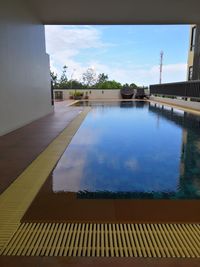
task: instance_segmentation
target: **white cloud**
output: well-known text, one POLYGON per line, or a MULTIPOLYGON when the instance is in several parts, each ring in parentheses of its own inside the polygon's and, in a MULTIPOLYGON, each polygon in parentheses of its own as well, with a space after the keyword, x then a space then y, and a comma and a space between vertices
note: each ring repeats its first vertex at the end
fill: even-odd
MULTIPOLYGON (((100 64, 97 62, 90 62, 98 73, 104 72, 108 74, 110 79, 113 79, 119 81, 123 83, 131 83, 133 82, 140 86, 145 85, 155 84, 158 83, 159 79, 159 65, 155 66, 139 66, 129 65, 127 68, 123 66, 112 67, 112 68, 107 65, 100 64)), ((183 63, 178 63, 180 64, 172 64, 164 65, 163 68, 163 72, 162 81, 165 82, 172 82, 183 81, 186 79, 186 75, 187 65, 183 63)))
POLYGON ((53 25, 55 26, 46 26, 45 29, 46 34, 47 48, 48 52, 53 53, 55 53, 63 51, 67 52, 69 56, 72 56, 76 54, 79 50, 79 49, 92 48, 96 48, 103 47, 104 45, 101 41, 100 35, 100 31, 91 26, 86 27, 82 26, 81 28, 77 26, 78 27, 66 26, 57 26, 53 25))
MULTIPOLYGON (((97 73, 97 74, 103 72, 108 74, 109 78, 124 83, 130 83, 134 82, 138 85, 146 85, 158 83, 159 79, 159 65, 155 65, 151 66, 146 64, 142 66, 134 65, 130 62, 127 64, 120 64, 120 62, 108 62, 107 64, 103 64, 99 61, 89 61, 82 63, 78 60, 78 56, 87 49, 96 49, 97 53, 115 44, 104 43, 102 40, 102 34, 101 30, 96 28, 93 26, 45 26, 47 51, 50 55, 51 65, 52 70, 60 75, 64 65, 68 65, 68 78, 73 74, 73 78, 81 80, 83 72, 89 67, 93 67, 97 73)), ((186 78, 186 73, 187 65, 183 63, 179 63, 175 64, 168 64, 163 66, 163 82, 169 82, 184 81, 186 78)))
POLYGON ((170 64, 163 67, 163 80, 164 82, 171 81, 182 81, 186 80, 187 66, 188 65, 184 63, 180 63, 178 64, 170 64))
POLYGON ((60 75, 63 66, 66 65, 69 67, 69 72, 73 72, 74 68, 75 70, 74 77, 79 79, 82 74, 89 66, 84 66, 73 58, 78 55, 83 49, 96 48, 104 48, 109 45, 102 42, 101 39, 101 32, 93 27, 91 26, 59 26, 53 25, 55 26, 45 26, 46 45, 47 51, 50 55, 51 69, 56 72, 60 75))

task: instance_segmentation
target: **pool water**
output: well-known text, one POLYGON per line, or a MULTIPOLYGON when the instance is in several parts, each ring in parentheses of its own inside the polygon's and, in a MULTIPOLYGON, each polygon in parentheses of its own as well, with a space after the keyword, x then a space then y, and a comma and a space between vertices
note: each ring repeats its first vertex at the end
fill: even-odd
POLYGON ((91 110, 86 117, 59 161, 52 173, 53 193, 66 192, 76 192, 78 198, 98 198, 115 199, 119 198, 132 199, 200 199, 200 117, 180 110, 157 104, 140 101, 135 102, 101 103, 89 103, 91 110))

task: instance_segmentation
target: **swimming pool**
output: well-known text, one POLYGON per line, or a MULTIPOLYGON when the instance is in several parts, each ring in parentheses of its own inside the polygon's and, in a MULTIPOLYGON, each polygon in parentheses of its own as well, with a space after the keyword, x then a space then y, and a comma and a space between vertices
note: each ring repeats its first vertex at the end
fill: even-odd
POLYGON ((78 198, 129 199, 200 199, 200 117, 177 109, 173 109, 167 106, 141 101, 134 102, 102 103, 95 102, 90 104, 91 110, 76 133, 71 142, 60 159, 52 173, 52 188, 54 193, 65 192, 76 192, 78 198))

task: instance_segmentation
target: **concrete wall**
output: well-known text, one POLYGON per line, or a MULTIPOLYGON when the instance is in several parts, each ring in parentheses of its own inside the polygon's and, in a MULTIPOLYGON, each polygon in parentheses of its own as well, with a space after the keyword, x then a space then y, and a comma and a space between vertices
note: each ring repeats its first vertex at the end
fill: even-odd
POLYGON ((160 102, 165 103, 170 105, 174 105, 189 109, 191 109, 195 110, 200 111, 200 102, 184 101, 186 100, 176 99, 172 99, 168 98, 158 97, 151 96, 150 99, 151 100, 160 102))
MULTIPOLYGON (((121 97, 120 90, 118 89, 104 89, 106 90, 98 89, 92 89, 94 90, 87 89, 89 90, 83 89, 77 89, 77 91, 84 92, 84 96, 86 91, 87 93, 88 91, 88 95, 90 100, 101 99, 120 99, 121 97)), ((56 89, 55 91, 54 89, 54 98, 55 96, 55 92, 58 91, 60 92, 61 91, 63 92, 63 100, 65 100, 69 99, 70 93, 70 92, 74 92, 75 90, 60 90, 56 89)))
POLYGON ((25 5, 26 1, 22 1, 18 0, 14 1, 8 0, 1 0, 0 3, 0 135, 4 134, 26 124, 47 114, 53 111, 51 104, 50 79, 49 70, 49 57, 46 53, 45 44, 44 26, 40 22, 25 5))

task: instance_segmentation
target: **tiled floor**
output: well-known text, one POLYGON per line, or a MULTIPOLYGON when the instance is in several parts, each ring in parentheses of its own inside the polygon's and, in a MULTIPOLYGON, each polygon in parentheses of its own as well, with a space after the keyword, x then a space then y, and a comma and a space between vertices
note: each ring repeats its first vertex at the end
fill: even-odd
POLYGON ((79 113, 82 108, 80 107, 73 107, 67 106, 70 102, 56 102, 55 105, 55 112, 46 116, 27 125, 12 132, 0 137, 0 172, 1 170, 0 177, 1 181, 0 186, 0 193, 2 193, 22 172, 47 146, 79 113))

